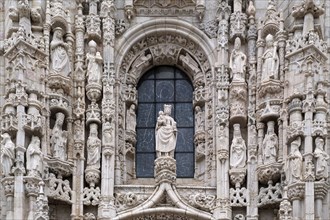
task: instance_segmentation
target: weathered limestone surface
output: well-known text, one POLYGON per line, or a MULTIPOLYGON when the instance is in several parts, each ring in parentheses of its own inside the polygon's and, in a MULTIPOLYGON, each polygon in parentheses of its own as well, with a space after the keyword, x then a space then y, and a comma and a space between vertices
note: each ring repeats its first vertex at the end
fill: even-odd
POLYGON ((330 219, 330 135, 329 98, 330 90, 330 0, 231 0, 2 0, 0 6, 0 219, 50 220, 55 219, 193 219, 236 220, 276 219, 283 220, 330 219), (153 146, 155 157, 153 165, 154 174, 152 178, 137 178, 137 144, 141 133, 137 132, 139 111, 139 81, 146 72, 156 66, 174 66, 186 73, 192 84, 192 126, 194 130, 192 137, 180 137, 180 118, 174 118, 177 110, 167 103, 162 103, 153 127, 155 136, 153 146), (190 178, 179 178, 176 150, 183 140, 194 142, 194 175, 190 178))

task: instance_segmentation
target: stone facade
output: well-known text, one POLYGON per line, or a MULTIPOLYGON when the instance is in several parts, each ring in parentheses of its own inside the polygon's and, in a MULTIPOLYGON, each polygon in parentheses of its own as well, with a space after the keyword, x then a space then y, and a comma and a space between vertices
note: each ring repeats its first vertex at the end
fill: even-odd
POLYGON ((98 0, 5 0, 0 2, 0 98, 1 134, 0 219, 34 219, 41 220, 64 219, 213 219, 217 220, 248 219, 330 219, 329 162, 330 148, 329 85, 330 2, 325 0, 268 0, 98 0), (136 145, 139 140, 136 130, 139 101, 138 84, 144 73, 156 66, 174 66, 187 74, 193 87, 191 95, 194 114, 194 176, 190 178, 178 178, 174 147, 180 140, 176 134, 180 131, 167 109, 159 113, 155 146, 157 157, 154 161, 154 178, 141 178, 136 175, 136 145), (170 121, 172 128, 163 128, 169 125, 161 120, 164 115, 170 121))

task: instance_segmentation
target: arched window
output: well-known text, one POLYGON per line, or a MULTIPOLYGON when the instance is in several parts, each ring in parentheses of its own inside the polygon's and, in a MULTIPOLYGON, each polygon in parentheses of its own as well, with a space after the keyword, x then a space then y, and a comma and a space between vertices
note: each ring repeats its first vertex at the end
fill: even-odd
POLYGON ((165 66, 159 66, 148 71, 140 80, 138 86, 137 131, 136 160, 136 173, 137 177, 154 177, 154 161, 156 157, 155 146, 155 129, 158 112, 163 109, 164 104, 172 104, 172 116, 177 123, 178 132, 177 141, 175 152, 175 157, 177 165, 177 177, 194 177, 194 114, 192 101, 193 99, 193 87, 190 80, 185 73, 175 67, 165 66))

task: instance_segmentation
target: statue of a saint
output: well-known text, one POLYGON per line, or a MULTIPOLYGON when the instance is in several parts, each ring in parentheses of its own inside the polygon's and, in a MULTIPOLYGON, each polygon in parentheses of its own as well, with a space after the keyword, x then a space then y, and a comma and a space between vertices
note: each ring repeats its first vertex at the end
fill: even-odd
POLYGON ((196 122, 196 131, 203 131, 204 129, 204 113, 201 108, 200 106, 196 106, 195 108, 196 122))
POLYGON ((111 143, 112 139, 112 130, 111 123, 107 121, 107 122, 104 123, 103 126, 102 138, 104 146, 105 145, 109 145, 111 143))
POLYGON ((135 131, 136 127, 136 121, 135 104, 131 104, 129 109, 127 110, 126 121, 126 129, 132 131, 136 132, 135 131))
POLYGON ((279 58, 277 52, 277 47, 275 42, 274 44, 273 36, 270 34, 269 33, 266 37, 266 48, 263 54, 262 59, 262 81, 268 80, 271 79, 277 79, 278 77, 279 62, 279 58))
POLYGON ((15 145, 11 139, 10 135, 7 133, 5 133, 1 135, 2 139, 1 144, 1 161, 0 161, 2 165, 2 172, 4 176, 8 176, 11 172, 11 169, 14 163, 15 155, 15 145))
POLYGON ((87 68, 87 77, 88 83, 96 83, 101 84, 102 68, 103 68, 102 65, 103 60, 101 56, 100 52, 97 51, 97 45, 95 41, 91 40, 88 45, 89 45, 89 54, 88 52, 86 56, 87 68))
POLYGON ((52 148, 53 157, 65 161, 67 158, 66 152, 67 144, 67 132, 62 130, 65 116, 63 113, 59 112, 57 113, 56 114, 56 119, 55 124, 52 130, 50 141, 52 148))
POLYGON ((316 159, 316 164, 315 168, 316 174, 316 179, 319 180, 327 180, 328 176, 329 176, 328 171, 328 161, 330 157, 329 156, 325 151, 324 148, 325 142, 324 144, 324 139, 320 137, 317 137, 315 140, 315 145, 314 156, 316 159))
POLYGON ((275 124, 274 121, 271 121, 267 122, 267 132, 263 141, 263 164, 265 165, 273 163, 277 161, 277 156, 278 142, 278 138, 276 134, 275 133, 274 128, 275 124))
POLYGON ((31 176, 40 177, 43 171, 42 162, 42 152, 40 148, 40 138, 37 136, 32 136, 32 138, 30 143, 28 146, 26 154, 27 166, 28 175, 31 176))
POLYGON ((241 51, 241 41, 239 37, 236 37, 235 42, 234 49, 231 54, 229 64, 230 70, 231 68, 231 73, 232 81, 236 81, 243 82, 245 81, 245 76, 246 62, 247 58, 245 54, 241 51))
POLYGON ((234 124, 233 127, 234 129, 233 134, 233 138, 232 143, 230 149, 230 167, 233 168, 244 168, 246 164, 246 146, 245 141, 242 137, 241 135, 240 124, 234 124))
POLYGON ((63 41, 63 32, 62 28, 58 27, 54 29, 54 31, 53 38, 50 44, 51 56, 51 70, 52 70, 56 73, 61 74, 65 76, 68 76, 71 71, 70 60, 67 52, 69 47, 68 44, 63 41))
POLYGON ((302 176, 302 160, 303 160, 301 152, 300 153, 299 148, 301 144, 301 138, 299 137, 292 141, 291 144, 291 149, 287 159, 286 168, 285 167, 286 172, 286 176, 288 184, 294 183, 301 180, 302 176))
POLYGON ((157 157, 166 156, 170 156, 174 158, 174 151, 176 146, 177 136, 177 128, 176 123, 172 117, 170 116, 171 114, 171 105, 166 105, 165 103, 164 108, 164 113, 163 111, 159 111, 159 115, 157 119, 156 130, 155 134, 156 138, 156 149, 157 157))
POLYGON ((101 149, 101 141, 98 137, 98 126, 96 123, 92 123, 91 125, 90 123, 90 131, 89 136, 87 140, 87 169, 100 169, 100 165, 101 149))

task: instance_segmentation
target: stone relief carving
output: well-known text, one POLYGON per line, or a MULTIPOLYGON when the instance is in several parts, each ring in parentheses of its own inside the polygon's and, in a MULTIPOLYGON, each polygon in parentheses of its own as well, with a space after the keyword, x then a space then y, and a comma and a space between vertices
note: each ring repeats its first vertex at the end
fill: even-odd
POLYGON ((63 129, 63 125, 65 117, 65 115, 63 113, 59 112, 57 113, 56 114, 56 119, 55 124, 51 132, 51 136, 50 141, 52 153, 54 158, 57 158, 64 161, 67 159, 67 131, 64 131, 63 129))
POLYGON ((56 178, 56 176, 52 173, 50 173, 49 176, 48 184, 48 188, 46 188, 47 196, 51 197, 52 198, 64 201, 70 203, 72 198, 72 191, 71 189, 69 180, 63 180, 60 178, 56 178))
POLYGON ((10 175, 12 166, 13 166, 15 157, 15 145, 11 139, 11 136, 7 133, 5 133, 1 135, 2 140, 1 143, 1 157, 2 169, 2 173, 5 177, 6 176, 10 175))
POLYGON ((281 202, 282 198, 282 187, 280 183, 276 183, 274 187, 272 184, 269 184, 267 188, 263 187, 260 188, 260 191, 258 197, 258 205, 259 207, 266 206, 271 204, 275 204, 281 202))
POLYGON ((101 84, 101 80, 102 72, 103 67, 102 66, 103 60, 101 56, 100 52, 97 51, 97 45, 95 41, 91 40, 88 45, 89 45, 89 54, 88 52, 86 56, 87 68, 87 82, 90 83, 94 83, 101 84))
POLYGON ((174 158, 174 151, 176 146, 177 136, 177 130, 176 123, 172 117, 170 116, 171 114, 171 110, 172 106, 170 105, 166 105, 165 103, 164 108, 164 112, 160 111, 157 119, 156 130, 156 149, 157 157, 166 156, 170 156, 174 158))
POLYGON ((215 38, 217 37, 218 25, 218 21, 216 20, 212 20, 204 23, 201 23, 199 28, 205 32, 210 38, 215 38))
POLYGON ((277 44, 274 42, 273 35, 270 34, 266 36, 266 47, 265 51, 262 56, 262 81, 265 81, 271 79, 278 79, 279 61, 279 59, 277 51, 277 44))
POLYGON ((196 121, 195 128, 196 126, 196 131, 204 131, 205 127, 205 114, 203 110, 202 110, 200 106, 196 106, 195 109, 195 115, 196 121))
POLYGON ((84 205, 91 205, 95 206, 99 204, 101 195, 101 191, 99 187, 93 188, 91 188, 85 187, 83 191, 83 201, 84 205))
POLYGON ((53 73, 61 74, 65 76, 68 76, 71 72, 70 60, 69 58, 68 51, 69 47, 68 44, 63 41, 63 36, 64 34, 62 28, 58 27, 54 29, 53 38, 50 44, 51 56, 51 67, 50 69, 55 72, 53 73))
POLYGON ((32 136, 31 141, 27 148, 26 154, 27 168, 26 166, 27 170, 29 176, 41 177, 41 176, 43 173, 43 161, 42 163, 43 158, 43 154, 40 148, 40 138, 37 136, 32 136))
POLYGON ((193 206, 194 207, 207 211, 211 210, 214 208, 215 204, 216 196, 214 195, 198 193, 197 194, 193 194, 189 195, 189 204, 193 206))
POLYGON ((316 160, 316 165, 315 170, 316 174, 315 176, 317 180, 324 180, 324 181, 328 179, 328 174, 329 176, 328 170, 329 164, 328 166, 328 161, 330 158, 329 156, 324 149, 325 143, 324 139, 321 137, 317 137, 315 140, 315 145, 314 156, 316 160))
POLYGON ((248 193, 246 188, 244 187, 240 188, 230 188, 230 198, 231 206, 236 207, 242 207, 247 205, 247 193, 248 193))
POLYGON ((230 149, 230 167, 233 168, 241 168, 245 167, 246 163, 246 149, 245 140, 242 138, 241 133, 240 124, 234 124, 233 128, 234 128, 233 138, 232 143, 230 149))

